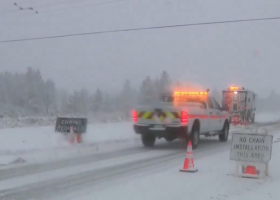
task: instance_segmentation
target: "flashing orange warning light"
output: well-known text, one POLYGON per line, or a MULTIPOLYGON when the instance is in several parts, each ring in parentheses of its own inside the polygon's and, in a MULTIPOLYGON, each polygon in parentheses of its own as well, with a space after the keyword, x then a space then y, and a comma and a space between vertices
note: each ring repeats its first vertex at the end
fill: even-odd
POLYGON ((174 92, 175 97, 176 96, 187 95, 206 95, 209 93, 207 92, 174 92))
POLYGON ((242 88, 240 87, 230 87, 230 90, 240 90, 242 88))

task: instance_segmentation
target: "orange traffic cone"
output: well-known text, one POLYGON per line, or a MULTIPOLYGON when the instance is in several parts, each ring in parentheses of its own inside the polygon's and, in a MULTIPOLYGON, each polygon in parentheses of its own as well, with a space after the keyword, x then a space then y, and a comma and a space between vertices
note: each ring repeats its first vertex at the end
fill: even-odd
POLYGON ((75 143, 75 135, 74 130, 72 125, 70 128, 70 134, 69 135, 70 139, 69 139, 71 144, 75 143))
POLYGON ((77 135, 77 143, 81 143, 82 141, 82 135, 83 134, 79 133, 77 135))
POLYGON ((198 170, 194 167, 193 154, 192 149, 192 145, 190 141, 189 141, 187 149, 186 156, 184 163, 183 169, 179 170, 182 172, 197 172, 198 170))
POLYGON ((257 172, 257 170, 255 166, 246 166, 245 170, 245 174, 250 175, 258 175, 257 172))

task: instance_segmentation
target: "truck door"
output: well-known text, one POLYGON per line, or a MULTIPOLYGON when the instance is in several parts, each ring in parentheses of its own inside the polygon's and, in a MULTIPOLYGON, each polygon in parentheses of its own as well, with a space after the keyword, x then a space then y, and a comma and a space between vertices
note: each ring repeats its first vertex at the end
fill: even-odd
POLYGON ((216 114, 215 119, 216 121, 216 125, 215 130, 221 130, 223 127, 222 112, 221 107, 218 102, 217 102, 215 98, 212 98, 213 105, 215 110, 214 113, 216 114))
POLYGON ((208 99, 207 97, 207 102, 208 108, 207 113, 208 111, 208 129, 209 131, 213 131, 216 130, 216 126, 217 127, 215 118, 216 114, 213 103, 210 97, 208 99))

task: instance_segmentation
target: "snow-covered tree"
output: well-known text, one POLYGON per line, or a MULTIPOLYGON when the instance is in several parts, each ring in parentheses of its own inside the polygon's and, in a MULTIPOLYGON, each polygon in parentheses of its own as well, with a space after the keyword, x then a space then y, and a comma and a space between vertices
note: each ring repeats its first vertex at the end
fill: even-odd
POLYGON ((120 102, 120 108, 123 112, 128 113, 135 105, 136 98, 135 97, 135 92, 131 85, 130 81, 128 80, 126 80, 124 85, 119 99, 120 99, 119 104, 120 102))
POLYGON ((158 88, 160 92, 165 92, 169 90, 171 86, 171 81, 169 76, 167 72, 165 71, 163 71, 160 78, 159 83, 160 81, 159 87, 160 88, 158 88))
POLYGON ((45 87, 44 96, 43 100, 46 111, 46 113, 54 112, 56 109, 56 90, 55 83, 51 80, 47 80, 45 83, 45 87))
POLYGON ((142 85, 140 91, 140 102, 145 103, 150 103, 154 101, 156 97, 155 96, 155 90, 153 82, 149 76, 147 76, 145 80, 142 83, 142 85))
POLYGON ((126 80, 121 91, 107 92, 97 89, 94 94, 90 94, 87 90, 82 88, 75 91, 66 92, 65 90, 57 88, 55 84, 52 80, 45 80, 40 71, 29 67, 25 73, 18 73, 14 74, 9 72, 4 72, 0 73, 0 115, 15 117, 19 116, 52 115, 80 115, 99 114, 103 112, 118 112, 127 113, 136 106, 138 97, 140 97, 142 102, 152 102, 158 99, 159 93, 164 91, 170 87, 171 81, 167 72, 163 71, 158 78, 154 80, 148 76, 143 80, 141 87, 137 89, 133 88, 130 81, 126 80))
POLYGON ((100 89, 97 89, 97 90, 93 96, 92 95, 91 102, 91 109, 93 113, 100 112, 102 109, 103 99, 103 95, 100 89))

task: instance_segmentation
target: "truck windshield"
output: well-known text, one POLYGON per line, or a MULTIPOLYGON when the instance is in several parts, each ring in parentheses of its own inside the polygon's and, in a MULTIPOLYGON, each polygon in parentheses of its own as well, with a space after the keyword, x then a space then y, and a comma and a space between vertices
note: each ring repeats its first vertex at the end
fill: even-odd
POLYGON ((232 101, 245 102, 246 100, 246 93, 244 92, 236 92, 228 91, 224 91, 223 94, 223 104, 228 104, 232 102, 232 101))

